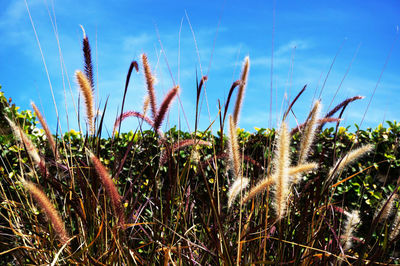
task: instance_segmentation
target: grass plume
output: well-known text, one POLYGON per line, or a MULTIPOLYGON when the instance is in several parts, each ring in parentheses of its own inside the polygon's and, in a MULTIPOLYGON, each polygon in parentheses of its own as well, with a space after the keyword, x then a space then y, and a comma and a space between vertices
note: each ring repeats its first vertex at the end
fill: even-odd
POLYGON ((93 66, 92 62, 91 49, 90 45, 89 40, 84 29, 82 25, 80 25, 82 29, 83 33, 83 42, 82 40, 83 47, 82 47, 84 58, 84 71, 87 77, 91 87, 92 91, 94 91, 94 83, 93 66))
POLYGON ((236 178, 241 178, 241 162, 240 158, 239 147, 237 137, 237 131, 236 124, 232 116, 229 116, 229 158, 231 163, 231 167, 233 171, 235 180, 236 178))
POLYGON ((142 60, 145 77, 146 81, 149 98, 151 110, 152 112, 153 120, 155 120, 157 115, 157 106, 155 93, 154 86, 154 78, 151 72, 151 70, 150 66, 148 62, 148 59, 146 54, 142 54, 142 60))
POLYGON ((45 169, 45 165, 39 154, 37 149, 30 139, 19 126, 15 124, 12 120, 5 116, 5 118, 9 124, 14 136, 20 143, 26 147, 26 149, 32 160, 40 169, 45 169))
MULTIPOLYGON (((252 199, 266 190, 269 186, 273 184, 274 180, 276 180, 276 177, 267 177, 258 182, 258 184, 254 187, 253 187, 242 201, 243 204, 252 199)), ((288 175, 292 177, 293 177, 293 183, 297 183, 299 179, 298 176, 303 173, 311 171, 318 167, 319 166, 315 163, 309 163, 305 164, 299 165, 295 167, 291 167, 290 166, 288 175)))
POLYGON ((335 175, 340 173, 342 170, 361 157, 372 150, 374 145, 368 144, 361 147, 350 152, 340 159, 338 161, 335 166, 331 168, 328 175, 329 179, 332 179, 335 175))
MULTIPOLYGON (((157 132, 158 131, 163 121, 166 114, 169 109, 174 98, 178 95, 179 91, 179 86, 176 86, 170 90, 165 97, 154 120, 154 128, 157 132)), ((151 102, 151 96, 150 98, 150 104, 151 102)))
POLYGON ((66 231, 64 223, 61 218, 58 212, 45 194, 42 190, 32 183, 28 181, 22 180, 24 186, 29 192, 43 211, 44 211, 56 233, 59 238, 61 243, 64 244, 68 241, 69 237, 66 231))
POLYGON ((345 211, 347 218, 345 222, 343 231, 342 240, 344 250, 350 249, 352 245, 352 241, 353 233, 355 229, 360 222, 359 212, 355 210, 349 213, 345 211))
POLYGON ((90 82, 84 73, 83 73, 79 70, 78 69, 75 73, 76 79, 79 85, 79 86, 84 98, 86 108, 87 122, 89 126, 89 130, 90 134, 94 134, 94 105, 93 92, 91 87, 90 82))
POLYGON ((119 225, 124 225, 125 223, 124 215, 121 197, 108 171, 106 168, 94 154, 88 149, 86 149, 87 152, 101 181, 101 182, 111 201, 112 206, 114 211, 117 216, 118 220, 119 225))
POLYGON ((240 177, 239 179, 238 177, 230 187, 228 193, 228 208, 230 208, 231 207, 233 202, 239 193, 246 188, 249 182, 249 180, 248 178, 240 177))
POLYGON ((37 107, 33 101, 31 101, 32 108, 33 108, 35 113, 39 120, 45 133, 49 144, 54 156, 57 161, 58 158, 58 154, 55 141, 53 136, 51 133, 46 121, 37 107))
POLYGON ((239 87, 233 115, 233 121, 237 124, 239 120, 239 116, 244 96, 244 92, 246 87, 248 76, 250 64, 249 56, 246 56, 244 60, 243 67, 241 75, 240 83, 239 87))
POLYGON ((274 193, 274 205, 277 217, 277 221, 281 219, 285 216, 286 212, 287 200, 289 193, 289 174, 290 158, 289 151, 290 147, 289 134, 286 123, 282 122, 277 138, 276 142, 275 151, 275 157, 273 160, 273 173, 275 190, 274 193))
POLYGON ((300 147, 298 163, 298 165, 302 164, 307 161, 307 157, 310 151, 312 143, 314 139, 316 129, 316 125, 318 120, 319 113, 321 108, 321 104, 319 100, 318 99, 315 103, 313 108, 309 116, 310 117, 307 123, 301 140, 300 147))

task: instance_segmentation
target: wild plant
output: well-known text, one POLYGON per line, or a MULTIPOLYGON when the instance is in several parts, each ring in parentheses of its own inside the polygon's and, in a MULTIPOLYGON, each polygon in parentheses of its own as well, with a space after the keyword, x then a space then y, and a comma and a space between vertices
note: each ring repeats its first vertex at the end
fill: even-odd
POLYGON ((389 184, 378 197, 370 187, 382 164, 389 163, 389 171, 398 162, 395 156, 381 151, 382 145, 390 145, 394 155, 399 150, 398 139, 400 125, 392 124, 391 129, 381 133, 394 141, 372 140, 366 135, 374 135, 362 130, 352 134, 339 126, 345 108, 352 102, 363 98, 358 96, 347 99, 322 116, 322 100, 316 100, 305 122, 290 129, 290 113, 306 87, 302 89, 285 111, 277 129, 261 129, 252 134, 239 128, 239 119, 250 72, 250 59, 246 57, 238 80, 232 84, 225 102, 219 105, 219 131, 215 134, 210 130, 198 130, 200 98, 208 79, 207 75, 196 81, 196 112, 194 132, 183 132, 174 128, 164 130, 163 123, 174 100, 178 99, 181 88, 177 85, 170 89, 158 104, 151 65, 146 54, 130 64, 123 92, 121 108, 113 126, 113 135, 107 139, 100 136, 105 127, 103 120, 107 105, 96 107, 93 93, 95 89, 91 51, 88 37, 84 31, 83 40, 84 70, 75 72, 77 85, 85 103, 87 132, 69 131, 53 137, 42 113, 33 102, 32 107, 41 124, 42 132, 5 101, 1 101, 1 116, 5 123, 1 138, 0 227, 0 254, 12 263, 17 264, 152 265, 285 264, 337 264, 396 263, 400 261, 396 248, 400 227, 398 192, 400 182, 389 184), (129 83, 134 69, 144 75, 146 98, 142 112, 124 109, 129 83), (121 123, 128 117, 137 117, 141 122, 135 131, 121 132, 121 123), (237 88, 236 102, 230 115, 230 101, 237 88), (336 122, 336 128, 324 128, 326 123, 336 122), (151 130, 142 130, 142 121, 150 125, 151 130), (104 110, 99 118, 96 108, 104 110))

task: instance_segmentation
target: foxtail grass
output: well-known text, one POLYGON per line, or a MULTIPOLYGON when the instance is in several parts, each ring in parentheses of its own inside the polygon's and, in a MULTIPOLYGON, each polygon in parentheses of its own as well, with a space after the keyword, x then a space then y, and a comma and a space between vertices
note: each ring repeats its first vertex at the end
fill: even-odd
POLYGON ((370 144, 368 144, 361 147, 350 152, 340 159, 338 161, 335 166, 331 168, 328 175, 329 179, 331 179, 342 171, 347 167, 364 155, 369 152, 374 148, 374 146, 370 144))
MULTIPOLYGON (((253 187, 242 201, 243 204, 247 202, 265 191, 269 186, 273 184, 274 180, 276 180, 276 177, 267 177, 263 179, 254 187, 253 187)), ((289 176, 293 179, 292 183, 297 183, 299 179, 299 175, 313 170, 317 168, 319 164, 313 163, 306 163, 308 164, 304 164, 289 168, 289 176)))
POLYGON ((392 241, 396 238, 397 238, 400 233, 400 210, 397 210, 396 213, 393 224, 391 230, 391 232, 389 236, 389 240, 392 241))
POLYGON ((289 176, 290 156, 289 152, 290 148, 289 134, 286 123, 282 122, 277 138, 275 146, 275 157, 273 160, 273 172, 272 176, 274 177, 274 196, 273 203, 277 218, 277 220, 281 220, 285 216, 286 212, 287 202, 289 193, 290 181, 289 176))
POLYGON ((83 36, 82 47, 84 58, 84 70, 86 77, 87 77, 91 88, 93 92, 94 90, 94 83, 93 66, 92 62, 91 49, 90 45, 89 40, 84 29, 82 25, 81 26, 83 32, 83 36))
MULTIPOLYGON (((166 114, 170 107, 172 102, 179 92, 179 86, 176 86, 170 90, 165 97, 160 107, 154 120, 154 128, 157 132, 159 130, 162 123, 164 119, 166 114)), ((151 96, 150 98, 150 104, 151 102, 151 96)))
POLYGON ((5 116, 5 118, 10 126, 14 136, 21 144, 25 146, 26 150, 31 158, 34 164, 40 168, 40 169, 45 171, 45 164, 41 157, 40 156, 37 149, 30 139, 19 126, 15 124, 12 120, 5 116))
POLYGON ((31 182, 22 179, 22 183, 32 196, 45 214, 52 225, 60 241, 64 245, 68 241, 69 237, 66 231, 64 223, 61 218, 58 212, 43 191, 31 182))
POLYGON ((104 188, 108 195, 111 201, 112 207, 117 217, 119 225, 123 226, 125 223, 124 213, 122 203, 122 199, 108 171, 104 165, 100 161, 88 148, 86 151, 91 160, 98 175, 104 188))
POLYGON ((394 204, 398 197, 397 194, 395 194, 388 199, 383 199, 380 204, 376 210, 374 214, 374 219, 378 218, 378 222, 383 222, 388 219, 388 218, 392 213, 394 204))
POLYGON ((307 123, 304 131, 302 137, 300 144, 300 149, 299 154, 298 165, 302 164, 306 161, 312 145, 315 136, 316 126, 321 107, 321 103, 318 99, 315 103, 313 108, 309 116, 310 117, 307 123))
POLYGON ((75 73, 76 79, 80 89, 83 95, 85 103, 87 120, 88 125, 90 134, 94 134, 94 100, 92 88, 90 82, 85 74, 83 73, 79 70, 78 69, 75 73))
POLYGON ((247 84, 248 75, 250 66, 250 61, 248 56, 246 56, 244 60, 243 67, 241 75, 239 88, 238 90, 237 97, 234 109, 233 116, 233 120, 236 125, 239 121, 239 117, 243 101, 245 89, 247 84))
POLYGON ((46 121, 37 107, 33 101, 32 100, 31 104, 33 108, 35 113, 39 120, 45 133, 50 147, 56 160, 58 159, 58 153, 53 135, 51 133, 46 121))
POLYGON ((150 66, 148 62, 148 59, 146 54, 142 54, 142 62, 146 81, 148 93, 153 120, 155 120, 157 115, 157 105, 154 87, 154 78, 152 74, 150 66))
POLYGON ((352 245, 352 241, 353 233, 360 222, 359 211, 355 210, 351 212, 350 213, 346 212, 345 213, 347 217, 345 222, 344 225, 342 237, 342 241, 344 250, 346 250, 350 249, 352 245))
POLYGON ((236 123, 233 117, 229 115, 229 157, 230 163, 234 178, 234 182, 230 187, 228 193, 228 208, 230 208, 234 200, 239 194, 242 190, 246 188, 249 182, 248 178, 244 178, 242 174, 241 157, 240 158, 239 147, 237 137, 237 132, 236 123))

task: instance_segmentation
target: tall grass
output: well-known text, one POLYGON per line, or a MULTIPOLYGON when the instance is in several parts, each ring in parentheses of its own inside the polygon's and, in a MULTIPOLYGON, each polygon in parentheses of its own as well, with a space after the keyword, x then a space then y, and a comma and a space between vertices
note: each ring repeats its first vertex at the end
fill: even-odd
POLYGON ((203 132, 197 130, 199 101, 206 76, 197 85, 195 133, 184 133, 173 129, 163 132, 161 127, 171 105, 179 92, 178 85, 169 90, 158 107, 156 97, 156 89, 147 55, 141 55, 141 71, 137 62, 133 61, 129 67, 120 113, 115 120, 113 138, 103 139, 98 136, 103 128, 102 118, 96 117, 94 109, 94 81, 89 40, 83 34, 84 73, 78 70, 75 74, 79 88, 84 98, 89 135, 71 131, 55 139, 36 106, 32 104, 49 143, 23 126, 7 104, 1 108, 13 135, 2 147, 1 214, 1 253, 13 264, 35 264, 132 265, 153 265, 314 264, 321 265, 351 263, 383 263, 400 262, 396 247, 400 228, 397 191, 400 185, 392 187, 373 217, 367 213, 360 213, 353 195, 344 193, 348 181, 379 165, 366 166, 363 157, 371 158, 378 147, 368 144, 341 148, 337 133, 334 137, 322 129, 326 122, 340 122, 340 117, 332 117, 360 96, 349 98, 320 118, 321 101, 315 102, 305 123, 289 131, 286 119, 299 96, 288 107, 277 131, 270 129, 265 134, 257 133, 249 136, 238 128, 240 113, 250 69, 249 56, 244 59, 242 73, 232 85, 227 100, 219 109, 220 135, 213 135, 209 129, 203 132), (145 77, 148 96, 142 112, 124 110, 125 99, 131 73, 134 68, 145 77), (120 125, 127 117, 135 117, 150 125, 153 130, 143 131, 141 127, 128 133, 120 133, 120 125), (230 100, 235 89, 238 89, 233 114, 229 115, 230 100), (361 168, 360 172, 350 176, 350 169, 356 166, 361 168), (228 113, 228 138, 223 134, 228 113), (372 225, 366 230, 361 228, 366 223, 372 225), (152 116, 147 116, 148 105, 152 116))

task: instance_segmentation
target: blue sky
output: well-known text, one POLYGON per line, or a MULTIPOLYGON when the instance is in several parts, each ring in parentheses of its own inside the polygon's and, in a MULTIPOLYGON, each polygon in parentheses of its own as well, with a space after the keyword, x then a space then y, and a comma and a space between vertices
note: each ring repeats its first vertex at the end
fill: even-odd
MULTIPOLYGON (((158 102, 173 85, 173 80, 181 86, 180 102, 174 103, 164 129, 177 124, 184 130, 194 131, 194 120, 196 92, 195 87, 195 72, 208 74, 205 97, 201 109, 200 128, 204 129, 218 116, 217 100, 224 102, 233 81, 239 78, 242 61, 245 56, 250 55, 251 67, 239 127, 254 131, 254 127, 275 126, 280 116, 282 103, 287 105, 285 95, 291 100, 306 83, 309 87, 293 108, 296 119, 291 114, 289 121, 292 127, 306 118, 315 95, 319 94, 336 53, 338 55, 322 92, 323 112, 349 97, 362 94, 365 99, 351 105, 345 112, 343 125, 360 124, 393 43, 394 48, 362 125, 363 128, 374 127, 385 120, 399 120, 400 110, 398 103, 400 99, 400 39, 394 43, 400 18, 400 4, 396 1, 277 1, 275 11, 273 90, 270 94, 273 23, 273 1, 103 1, 87 0, 82 6, 82 1, 27 0, 45 58, 61 121, 62 130, 78 129, 76 115, 72 98, 77 102, 78 89, 74 77, 74 70, 83 68, 81 48, 82 32, 79 24, 83 25, 90 40, 96 67, 96 93, 102 106, 109 95, 109 103, 105 118, 106 128, 111 131, 118 109, 121 105, 126 74, 131 60, 138 60, 141 53, 147 53, 157 79, 156 90, 158 102), (61 68, 60 54, 52 24, 56 24, 63 61, 65 68, 61 68), (335 98, 335 93, 355 55, 354 61, 335 98), (197 40, 198 54, 189 24, 188 17, 197 40), (163 53, 158 39, 157 30, 164 49, 163 53), (167 66, 171 69, 172 77, 167 66)), ((3 0, 0 12, 0 83, 5 94, 23 109, 29 109, 31 99, 39 106, 54 131, 56 126, 56 117, 49 84, 24 0, 3 0)), ((146 90, 142 73, 133 73, 124 110, 141 110, 146 90)), ((136 129, 137 120, 132 118, 124 121, 123 130, 136 129)), ((214 132, 219 129, 218 120, 213 127, 214 132)))

